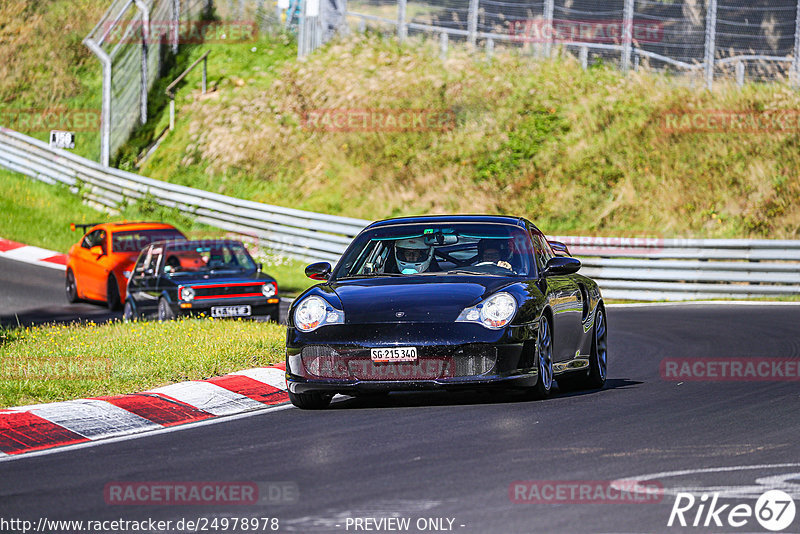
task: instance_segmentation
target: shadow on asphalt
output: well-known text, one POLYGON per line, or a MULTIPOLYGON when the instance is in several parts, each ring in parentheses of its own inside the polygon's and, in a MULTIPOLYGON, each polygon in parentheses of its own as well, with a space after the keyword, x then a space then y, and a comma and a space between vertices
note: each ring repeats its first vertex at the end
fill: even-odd
POLYGON ((527 392, 515 390, 484 390, 449 392, 445 391, 423 392, 396 392, 386 395, 376 395, 350 398, 332 403, 329 409, 360 409, 417 407, 432 406, 447 406, 533 402, 544 402, 571 397, 599 394, 607 390, 633 388, 643 382, 626 379, 607 379, 604 389, 572 390, 563 392, 557 389, 554 393, 544 401, 534 400, 527 392))

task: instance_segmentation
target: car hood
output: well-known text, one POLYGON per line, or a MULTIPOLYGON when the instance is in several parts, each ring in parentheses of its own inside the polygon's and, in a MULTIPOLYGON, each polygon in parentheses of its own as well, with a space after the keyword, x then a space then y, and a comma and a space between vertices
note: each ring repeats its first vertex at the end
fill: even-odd
POLYGON ((379 278, 371 279, 343 280, 332 282, 330 286, 341 302, 347 323, 361 324, 370 323, 405 322, 453 322, 464 308, 474 305, 503 287, 514 282, 507 278, 483 276, 482 277, 462 276, 440 277, 379 278))

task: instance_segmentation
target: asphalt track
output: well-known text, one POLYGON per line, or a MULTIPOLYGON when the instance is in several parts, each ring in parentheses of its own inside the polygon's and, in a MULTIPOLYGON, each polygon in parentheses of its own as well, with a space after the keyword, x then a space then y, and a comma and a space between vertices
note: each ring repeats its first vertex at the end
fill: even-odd
MULTIPOLYGON (((416 528, 418 518, 452 518, 452 531, 464 533, 596 532, 766 532, 752 517, 744 527, 666 527, 677 491, 682 487, 721 492, 720 503, 754 505, 754 498, 765 490, 783 486, 800 505, 800 389, 797 381, 683 382, 663 380, 659 368, 663 358, 800 358, 800 305, 689 305, 609 308, 608 312, 610 359, 608 387, 600 391, 558 393, 544 401, 531 401, 517 395, 461 394, 394 394, 382 399, 341 399, 322 413, 283 408, 131 439, 70 448, 0 462, 0 527, 3 519, 153 520, 278 517, 280 532, 369 532, 354 529, 354 518, 410 518, 409 532, 437 531, 416 528), (225 481, 287 482, 299 488, 298 498, 286 503, 231 506, 109 505, 103 497, 107 482, 225 481), (642 476, 663 486, 668 491, 661 502, 576 503, 559 500, 545 504, 513 503, 508 490, 515 481, 603 481, 642 476)), ((784 532, 800 532, 800 513, 784 532)), ((687 521, 693 521, 697 507, 686 513, 687 521)))

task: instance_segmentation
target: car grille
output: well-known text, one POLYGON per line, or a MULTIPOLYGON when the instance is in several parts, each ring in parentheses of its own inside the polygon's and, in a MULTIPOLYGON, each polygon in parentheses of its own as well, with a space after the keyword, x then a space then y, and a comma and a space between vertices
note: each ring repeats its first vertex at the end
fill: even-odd
POLYGON ((483 346, 470 346, 445 349, 438 347, 420 349, 421 353, 417 362, 372 362, 369 349, 339 349, 324 345, 311 345, 302 348, 301 357, 306 371, 312 376, 329 379, 378 381, 405 380, 432 380, 442 378, 476 376, 489 373, 495 366, 497 355, 496 348, 483 346))
POLYGON ((231 284, 220 284, 198 285, 193 286, 197 299, 229 298, 238 297, 246 297, 263 296, 262 291, 263 282, 261 283, 231 284))

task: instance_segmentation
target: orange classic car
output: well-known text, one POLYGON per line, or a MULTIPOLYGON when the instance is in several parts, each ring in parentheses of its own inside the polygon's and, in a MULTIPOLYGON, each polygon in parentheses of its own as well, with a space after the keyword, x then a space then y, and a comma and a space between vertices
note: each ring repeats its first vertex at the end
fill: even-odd
POLYGON ((110 310, 117 310, 125 300, 127 282, 140 251, 152 242, 163 240, 185 239, 184 235, 174 227, 168 224, 157 222, 113 222, 97 224, 71 224, 71 230, 81 229, 86 233, 80 241, 71 247, 68 254, 66 273, 66 294, 68 301, 73 303, 82 300, 100 301, 105 302, 110 310))

